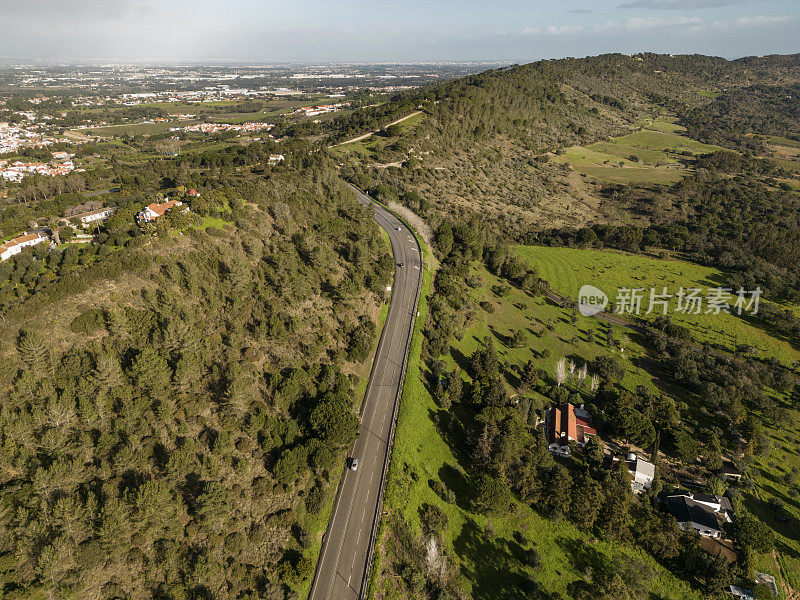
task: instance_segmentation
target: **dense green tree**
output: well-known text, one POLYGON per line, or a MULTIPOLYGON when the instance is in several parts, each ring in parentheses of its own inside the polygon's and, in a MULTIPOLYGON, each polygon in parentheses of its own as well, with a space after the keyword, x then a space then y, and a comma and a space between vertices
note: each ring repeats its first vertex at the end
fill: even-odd
POLYGON ((610 475, 604 487, 605 497, 600 513, 598 523, 599 528, 604 536, 611 539, 626 539, 631 524, 630 505, 632 494, 630 475, 624 462, 620 461, 610 475))
POLYGON ((571 502, 569 509, 569 520, 585 531, 591 531, 599 514, 602 505, 603 493, 602 486, 590 476, 588 470, 584 470, 572 481, 571 502))
POLYGON ((472 498, 475 506, 480 512, 487 513, 497 513, 507 511, 510 500, 509 488, 502 482, 488 474, 483 473, 476 476, 471 482, 472 494, 472 498))
POLYGON ((315 408, 310 417, 312 426, 322 439, 341 446, 350 445, 357 435, 360 424, 358 416, 353 413, 348 403, 342 400, 330 399, 322 402, 315 408))

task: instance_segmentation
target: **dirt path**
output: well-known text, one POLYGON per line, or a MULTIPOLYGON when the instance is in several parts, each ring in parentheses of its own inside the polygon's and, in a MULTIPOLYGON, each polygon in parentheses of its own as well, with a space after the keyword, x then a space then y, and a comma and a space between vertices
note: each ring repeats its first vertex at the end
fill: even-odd
POLYGON ((772 554, 780 574, 781 582, 785 597, 788 600, 798 600, 800 597, 794 589, 787 583, 786 578, 777 550, 773 549, 772 554))
MULTIPOLYGON (((329 146, 331 148, 364 140, 381 131, 382 128, 367 133, 357 137, 329 146)), ((423 111, 418 110, 411 113, 392 122, 385 126, 386 127, 398 124, 419 114, 423 111)))

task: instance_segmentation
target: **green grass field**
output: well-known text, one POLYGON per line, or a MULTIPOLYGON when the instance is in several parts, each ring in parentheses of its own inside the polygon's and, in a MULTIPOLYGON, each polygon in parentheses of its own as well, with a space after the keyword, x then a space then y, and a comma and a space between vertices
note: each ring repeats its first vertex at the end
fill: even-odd
POLYGON ((794 140, 789 138, 778 136, 758 136, 763 138, 770 143, 775 145, 786 146, 796 148, 800 148, 800 141, 794 140))
MULTIPOLYGON (((145 108, 158 108, 170 114, 191 114, 206 118, 210 122, 234 124, 249 122, 258 122, 273 117, 290 113, 300 106, 329 103, 341 100, 340 98, 331 98, 325 95, 317 95, 313 100, 307 99, 300 100, 282 99, 258 101, 265 106, 262 111, 245 113, 230 111, 220 111, 219 108, 232 108, 242 101, 222 101, 206 103, 175 103, 161 102, 145 103, 139 106, 145 108)), ((151 135, 163 133, 174 127, 182 127, 198 123, 198 120, 173 121, 166 123, 130 123, 97 127, 86 130, 75 130, 103 136, 140 135, 151 135)), ((89 115, 104 111, 105 109, 96 108, 80 111, 89 115)), ((344 113, 334 113, 339 115, 344 113)))
POLYGON ((781 167, 788 171, 796 173, 800 173, 800 161, 787 159, 772 158, 771 160, 777 164, 781 167))
POLYGON ((713 98, 717 98, 721 96, 722 92, 711 90, 701 90, 697 92, 697 94, 703 97, 713 98))
POLYGON ((167 132, 170 128, 177 127, 181 127, 195 124, 200 122, 195 120, 185 120, 187 121, 174 122, 146 123, 114 125, 100 127, 77 131, 101 136, 148 135, 153 135, 167 132))
MULTIPOLYGON (((639 336, 619 326, 614 326, 614 335, 625 350, 621 352, 607 341, 607 326, 596 319, 579 315, 573 323, 571 310, 558 306, 541 296, 533 297, 515 288, 510 288, 502 298, 491 290, 505 283, 481 267, 475 269, 475 274, 482 282, 481 287, 471 291, 471 297, 476 303, 487 302, 493 306, 492 313, 478 308, 463 339, 452 342, 454 352, 446 360, 449 368, 454 368, 457 358, 468 357, 477 350, 486 336, 493 338, 499 357, 514 370, 520 369, 529 359, 536 359, 539 366, 552 374, 560 357, 578 357, 587 361, 604 354, 614 354, 620 359, 626 374, 621 384, 633 391, 639 384, 656 390, 651 377, 635 364, 645 353, 639 336), (508 341, 516 329, 527 333, 527 344, 520 348, 510 348, 508 341)), ((513 395, 516 391, 509 383, 509 392, 513 395)))
POLYGON ((578 146, 567 148, 563 155, 555 157, 557 162, 568 163, 577 171, 599 179, 619 183, 647 183, 668 184, 677 182, 688 173, 681 159, 719 150, 719 147, 698 142, 681 134, 685 129, 668 119, 659 119, 645 124, 643 129, 634 133, 584 147, 578 146))
MULTIPOLYGON (((390 513, 400 514, 418 536, 421 532, 419 509, 424 502, 439 506, 448 515, 448 526, 444 536, 445 552, 459 565, 462 575, 461 585, 477 600, 525 597, 522 587, 526 577, 534 572, 520 557, 522 549, 535 548, 541 558, 541 567, 535 571, 536 579, 545 593, 567 595, 567 585, 585 576, 578 556, 584 552, 595 552, 608 556, 636 557, 653 569, 652 593, 661 598, 700 598, 688 587, 636 547, 593 540, 568 523, 545 519, 526 505, 516 502, 507 515, 491 519, 496 535, 489 539, 484 533, 489 519, 465 508, 463 502, 447 503, 434 492, 429 481, 441 480, 449 473, 463 473, 463 468, 431 419, 438 407, 426 389, 420 363, 422 325, 427 311, 426 295, 430 289, 430 273, 426 271, 423 292, 400 409, 385 505, 390 513), (521 534, 527 540, 521 547, 515 534, 521 534)), ((502 298, 490 291, 499 281, 480 266, 475 272, 483 284, 470 292, 474 300, 488 299, 496 308, 492 315, 481 311, 455 346, 458 353, 469 354, 484 335, 499 334, 496 345, 504 362, 515 363, 532 357, 534 352, 546 348, 575 352, 575 344, 588 354, 606 352, 602 342, 568 341, 575 337, 580 338, 587 323, 570 324, 566 310, 512 288, 502 298), (553 330, 539 336, 531 334, 530 347, 513 350, 504 348, 501 341, 510 329, 529 326, 539 331, 552 317, 556 323, 553 330)), ((400 598, 391 578, 375 577, 371 597, 400 598)), ((631 385, 642 379, 628 362, 631 385)), ((376 563, 379 567, 387 558, 379 555, 376 563)), ((448 358, 451 368, 454 360, 452 356, 448 358)))
MULTIPOLYGON (((538 267, 540 276, 549 281, 553 290, 576 299, 579 287, 587 282, 606 291, 612 301, 617 287, 667 287, 671 290, 682 285, 702 287, 724 285, 724 273, 714 269, 676 260, 658 259, 618 252, 538 247, 517 247, 516 251, 530 264, 538 267)), ((757 458, 751 473, 756 486, 752 493, 745 494, 745 505, 774 529, 778 538, 776 555, 758 556, 757 567, 787 581, 795 590, 800 587, 800 504, 783 478, 793 468, 800 468, 800 416, 797 410, 789 410, 790 419, 774 425, 770 415, 760 415, 772 440, 772 449, 768 456, 757 458), (771 498, 778 498, 785 504, 778 512, 767 508, 766 502, 771 498), (789 517, 791 522, 781 521, 780 517, 789 517)), ((730 349, 737 342, 755 345, 760 355, 766 357, 774 356, 789 365, 800 358, 798 348, 735 316, 709 315, 680 316, 676 321, 691 329, 697 340, 721 343, 730 349)), ((623 383, 629 390, 636 381, 636 377, 650 379, 650 374, 632 371, 630 364, 626 366, 628 373, 623 383)), ((503 321, 509 324, 495 327, 506 327, 521 317, 503 315, 503 321)), ((783 407, 790 408, 780 394, 771 393, 783 407)), ((586 357, 586 350, 579 342, 575 351, 586 357)), ((644 352, 642 348, 631 342, 632 352, 644 352)), ((561 355, 566 354, 564 347, 553 349, 561 355)))
MULTIPOLYGON (((576 300, 579 288, 585 284, 590 284, 603 290, 612 302, 616 299, 618 288, 645 288, 642 312, 649 306, 649 290, 654 287, 659 294, 665 286, 668 293, 675 294, 679 288, 701 288, 704 297, 708 288, 726 287, 726 275, 718 270, 682 261, 655 258, 612 251, 520 246, 515 249, 525 261, 538 269, 540 277, 548 281, 555 292, 576 300)), ((756 321, 751 322, 732 314, 705 314, 693 315, 673 313, 677 301, 673 298, 670 302, 670 313, 676 322, 689 328, 695 340, 700 343, 707 342, 719 344, 732 351, 738 343, 755 346, 757 355, 778 357, 784 363, 791 364, 800 359, 800 349, 786 340, 778 339, 757 325, 756 321)), ((658 306, 652 315, 643 315, 653 319, 662 310, 658 306)))
POLYGON ((229 221, 226 221, 221 218, 207 216, 203 218, 203 222, 196 228, 201 229, 211 228, 222 229, 226 225, 233 224, 229 221))

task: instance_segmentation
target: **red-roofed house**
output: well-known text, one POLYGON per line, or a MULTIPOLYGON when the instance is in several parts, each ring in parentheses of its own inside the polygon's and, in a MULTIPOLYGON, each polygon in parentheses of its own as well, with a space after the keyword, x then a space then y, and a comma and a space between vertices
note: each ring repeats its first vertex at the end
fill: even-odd
POLYGON ((200 195, 200 193, 196 190, 193 188, 188 191, 188 195, 189 195, 193 197, 199 197, 200 195))
POLYGON ((19 236, 8 241, 0 245, 0 260, 4 261, 13 256, 20 253, 24 247, 36 245, 47 240, 47 236, 41 233, 37 232, 19 236))
POLYGON ((591 436, 596 435, 596 431, 591 425, 591 415, 582 407, 576 409, 571 403, 564 403, 548 410, 545 417, 545 429, 549 450, 553 453, 563 456, 570 456, 570 442, 574 442, 583 447, 591 436))
POLYGON ((138 224, 151 222, 162 216, 168 211, 174 207, 178 206, 182 206, 183 202, 176 200, 168 200, 162 203, 154 203, 147 206, 137 215, 136 220, 138 224))

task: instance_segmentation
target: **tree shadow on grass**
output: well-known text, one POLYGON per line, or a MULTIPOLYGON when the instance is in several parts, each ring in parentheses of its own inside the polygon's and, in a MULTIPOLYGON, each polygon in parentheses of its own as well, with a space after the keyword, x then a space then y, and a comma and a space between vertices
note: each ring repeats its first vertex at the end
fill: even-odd
POLYGON ((797 549, 788 545, 784 542, 777 539, 775 547, 778 552, 783 556, 791 559, 795 559, 800 558, 800 554, 797 549))
POLYGON ((610 569, 610 563, 607 556, 581 539, 560 537, 555 540, 556 545, 563 549, 571 565, 575 571, 585 576, 589 575, 593 572, 602 572, 610 569))
POLYGON ((513 340, 512 336, 503 333, 493 326, 489 324, 489 330, 501 345, 505 348, 513 348, 513 340))
POLYGON ((522 382, 521 377, 513 365, 508 366, 504 365, 502 369, 502 375, 513 389, 518 389, 522 386, 522 382))
POLYGON ((521 598, 545 598, 535 588, 509 546, 508 540, 502 539, 490 540, 471 518, 463 526, 460 533, 453 541, 454 550, 461 560, 463 576, 474 583, 473 596, 474 600, 503 600, 521 598))
POLYGON ((451 356, 456 364, 463 370, 472 376, 472 369, 469 358, 456 348, 451 345, 450 350, 451 356))
POLYGON ((456 503, 459 508, 467 511, 471 509, 469 483, 464 474, 457 468, 449 464, 445 464, 438 470, 438 476, 441 481, 455 496, 456 503))
POLYGON ((774 338, 786 342, 795 349, 800 349, 800 340, 789 333, 780 330, 772 324, 767 322, 759 315, 754 315, 750 313, 744 312, 740 315, 732 313, 735 316, 754 328, 762 331, 774 338))

